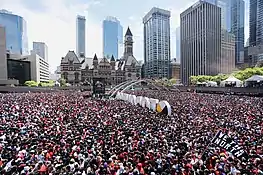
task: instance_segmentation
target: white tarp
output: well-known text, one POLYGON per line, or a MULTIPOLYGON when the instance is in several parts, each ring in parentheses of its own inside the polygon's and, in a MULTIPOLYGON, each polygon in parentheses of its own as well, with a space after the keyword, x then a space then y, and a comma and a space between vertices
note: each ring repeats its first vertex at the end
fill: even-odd
POLYGON ((121 93, 119 92, 117 92, 116 99, 121 99, 121 93))
POLYGON ((170 104, 166 101, 160 101, 160 103, 158 99, 156 99, 140 96, 136 97, 135 95, 128 94, 120 92, 118 92, 116 96, 116 99, 118 99, 129 102, 134 105, 140 104, 139 105, 144 108, 146 108, 145 107, 151 110, 166 114, 167 115, 171 115, 171 108, 170 104))
POLYGON ((159 101, 160 100, 156 99, 150 98, 150 105, 151 103, 150 108, 151 110, 156 111, 156 107, 159 101))
POLYGON ((141 105, 142 107, 146 107, 149 108, 150 104, 149 98, 147 97, 143 97, 142 100, 141 105))
POLYGON ((129 98, 129 102, 134 105, 136 105, 136 96, 134 95, 130 95, 129 98))
POLYGON ((136 96, 136 104, 142 105, 141 104, 141 102, 143 97, 142 96, 138 96, 137 98, 136 96))

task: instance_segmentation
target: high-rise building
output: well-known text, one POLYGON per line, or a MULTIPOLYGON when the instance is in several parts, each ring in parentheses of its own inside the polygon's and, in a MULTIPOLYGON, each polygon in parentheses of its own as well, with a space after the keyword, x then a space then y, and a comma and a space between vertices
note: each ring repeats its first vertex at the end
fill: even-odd
POLYGON ((17 54, 21 54, 25 55, 28 54, 28 44, 27 29, 27 25, 25 20, 20 16, 13 14, 12 13, 5 10, 0 10, 0 25, 4 27, 5 27, 6 35, 6 50, 7 50, 11 53, 17 54))
POLYGON ((179 27, 177 28, 176 29, 176 61, 179 62, 180 62, 180 56, 181 52, 180 45, 180 27, 179 27))
POLYGON ((190 79, 189 81, 190 76, 203 75, 215 75, 221 72, 221 9, 217 6, 207 2, 199 1, 190 7, 180 14, 181 41, 181 66, 180 70, 181 82, 184 84, 190 84, 190 79))
POLYGON ((7 66, 6 49, 6 36, 5 27, 0 26, 0 80, 7 80, 7 66))
POLYGON ((143 19, 144 29, 144 53, 145 73, 145 77, 152 78, 168 78, 170 74, 170 57, 171 59, 170 50, 170 11, 169 11, 154 7, 147 13, 143 19))
POLYGON ((260 50, 262 44, 263 46, 263 1, 261 0, 250 0, 250 4, 249 27, 249 43, 248 54, 249 59, 251 65, 253 66, 257 64, 257 62, 263 59, 263 55, 262 51, 257 51, 255 50, 260 50), (251 52, 251 49, 255 51, 251 52))
POLYGON ((256 39, 256 44, 259 45, 263 45, 263 2, 262 0, 258 0, 257 5, 257 24, 256 39))
MULTIPOLYGON (((230 32, 234 34, 235 36, 235 64, 243 63, 244 59, 244 8, 244 1, 242 0, 202 0, 215 5, 221 8, 221 27, 223 31, 222 32, 226 34, 225 31, 230 32)), ((222 41, 226 44, 226 41, 222 41)), ((230 35, 232 34, 228 34, 226 35, 230 35)), ((223 35, 222 38, 224 37, 223 35)), ((230 44, 232 43, 227 43, 230 44)))
MULTIPOLYGON (((108 58, 112 58, 111 57, 113 54, 114 58, 118 58, 119 54, 120 47, 123 48, 122 46, 123 44, 123 28, 120 23, 120 22, 116 17, 108 16, 103 22, 103 53, 104 57, 108 58)), ((122 51, 123 53, 123 50, 122 51)))
POLYGON ((221 69, 220 73, 227 74, 232 73, 235 68, 235 36, 227 31, 228 30, 222 29, 221 32, 221 69))
POLYGON ((33 42, 33 51, 41 57, 47 62, 48 62, 48 49, 47 45, 43 42, 33 42))
POLYGON ((84 16, 79 16, 78 14, 76 21, 76 51, 78 56, 85 56, 86 54, 86 43, 85 45, 86 37, 86 20, 84 16))
POLYGON ((231 33, 232 25, 231 21, 232 17, 231 4, 231 0, 203 0, 205 1, 212 4, 217 6, 221 8, 221 69, 220 73, 226 73, 226 74, 230 73, 234 70, 235 66, 235 36, 231 33))
POLYGON ((119 21, 118 37, 118 56, 123 55, 124 49, 124 43, 123 28, 122 26, 119 21))
POLYGON ((235 36, 235 62, 236 64, 243 63, 244 61, 244 40, 244 26, 245 20, 244 16, 245 10, 244 12, 245 7, 245 4, 243 0, 231 0, 231 34, 232 32, 235 36))
POLYGON ((212 4, 216 5, 221 8, 221 28, 229 32, 231 31, 231 0, 202 0, 212 4))
POLYGON ((259 0, 250 0, 250 4, 249 9, 250 7, 249 14, 249 46, 254 46, 256 45, 257 27, 257 1, 259 0))
POLYGON ((263 1, 261 0, 250 0, 250 8, 249 25, 249 44, 250 46, 254 46, 263 44, 263 1))

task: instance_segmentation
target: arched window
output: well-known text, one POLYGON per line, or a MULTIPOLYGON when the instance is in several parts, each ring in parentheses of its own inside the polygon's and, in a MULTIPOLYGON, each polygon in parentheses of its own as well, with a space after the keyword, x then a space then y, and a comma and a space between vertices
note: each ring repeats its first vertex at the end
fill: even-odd
POLYGON ((128 73, 128 77, 131 77, 131 73, 128 73))
POLYGON ((65 78, 63 79, 68 80, 68 72, 63 72, 62 74, 62 78, 65 78))
POLYGON ((75 81, 76 79, 78 82, 79 78, 79 73, 77 72, 74 73, 75 77, 75 81))

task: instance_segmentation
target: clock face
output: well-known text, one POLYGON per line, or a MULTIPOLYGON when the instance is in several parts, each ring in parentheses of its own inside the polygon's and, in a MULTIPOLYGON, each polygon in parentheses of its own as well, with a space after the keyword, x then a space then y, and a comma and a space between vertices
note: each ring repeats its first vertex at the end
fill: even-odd
POLYGON ((131 37, 127 37, 128 42, 129 41, 132 41, 132 38, 131 37))

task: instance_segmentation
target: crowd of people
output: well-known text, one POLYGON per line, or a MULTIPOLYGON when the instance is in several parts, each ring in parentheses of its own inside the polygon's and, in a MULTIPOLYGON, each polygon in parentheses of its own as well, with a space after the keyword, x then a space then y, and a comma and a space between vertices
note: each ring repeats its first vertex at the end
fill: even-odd
POLYGON ((138 95, 169 101, 173 111, 171 116, 167 116, 121 101, 104 99, 84 98, 83 93, 77 92, 67 92, 41 93, 0 94, 0 174, 9 175, 29 175, 33 174, 48 175, 158 175, 234 175, 242 174, 253 175, 263 175, 263 99, 255 97, 177 92, 163 92, 151 90, 129 92, 138 95), (211 144, 211 140, 219 129, 228 135, 248 153, 249 159, 238 159, 229 152, 215 145, 211 144))

